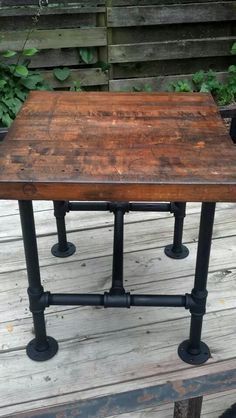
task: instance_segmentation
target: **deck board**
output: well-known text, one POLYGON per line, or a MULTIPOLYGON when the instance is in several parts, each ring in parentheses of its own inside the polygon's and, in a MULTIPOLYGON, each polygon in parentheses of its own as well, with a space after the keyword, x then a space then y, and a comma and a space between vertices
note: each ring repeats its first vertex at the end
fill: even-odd
MULTIPOLYGON (((60 346, 59 354, 49 362, 38 364, 26 358, 24 347, 32 335, 32 323, 26 296, 26 275, 16 202, 0 202, 0 253, 1 257, 0 276, 0 417, 74 401, 89 399, 146 387, 188 376, 199 376, 224 369, 230 371, 235 365, 236 347, 236 204, 217 204, 208 289, 209 293, 207 312, 204 323, 203 338, 211 346, 212 358, 202 367, 193 367, 180 361, 176 353, 177 345, 188 336, 189 312, 178 308, 135 308, 120 310, 112 309, 108 310, 85 307, 51 307, 47 311, 47 324, 50 335, 58 338, 60 346)), ((78 247, 77 255, 62 261, 51 256, 50 247, 55 241, 55 225, 50 202, 35 204, 40 259, 45 290, 60 292, 64 290, 67 282, 67 292, 80 291, 96 292, 108 289, 111 270, 112 218, 110 214, 72 213, 67 215, 69 237, 78 247)), ((167 259, 163 254, 164 245, 170 243, 173 223, 168 214, 127 214, 125 241, 125 284, 130 291, 148 293, 184 293, 191 290, 194 272, 199 208, 198 204, 189 204, 184 239, 190 250, 190 256, 183 261, 167 259)), ((203 418, 218 418, 217 413, 232 405, 236 390, 227 393, 206 396, 203 407, 203 418)), ((163 418, 172 416, 173 405, 162 405, 143 410, 140 414, 136 411, 118 415, 122 418, 163 418)))

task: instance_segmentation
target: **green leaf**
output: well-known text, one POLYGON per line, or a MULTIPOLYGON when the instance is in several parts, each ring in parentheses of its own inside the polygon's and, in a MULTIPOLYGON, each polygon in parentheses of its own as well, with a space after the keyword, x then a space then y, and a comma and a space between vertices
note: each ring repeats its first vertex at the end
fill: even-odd
POLYGON ((211 91, 210 90, 209 87, 207 83, 202 83, 200 90, 200 92, 205 93, 203 92, 207 93, 211 91))
POLYGON ((234 74, 232 73, 236 74, 236 65, 230 65, 228 69, 228 72, 234 74))
POLYGON ((7 84, 6 80, 0 80, 0 89, 1 89, 7 84))
POLYGON ((91 63, 94 57, 95 52, 95 48, 80 48, 79 53, 80 51, 80 56, 84 63, 89 64, 91 63))
POLYGON ((235 55, 236 53, 236 41, 232 46, 231 50, 231 54, 235 55))
POLYGON ((16 97, 8 99, 2 99, 3 103, 7 106, 9 110, 13 112, 14 115, 16 115, 22 105, 22 102, 16 97))
POLYGON ((193 75, 192 79, 193 83, 198 87, 200 87, 200 85, 204 82, 205 76, 204 70, 203 72, 202 70, 197 72, 193 75))
POLYGON ((31 57, 35 55, 35 54, 39 52, 40 51, 36 48, 29 48, 31 49, 27 49, 23 50, 22 54, 27 57, 31 57))
POLYGON ((10 50, 8 50, 2 53, 2 55, 3 57, 8 58, 15 56, 17 53, 17 52, 10 50))
POLYGON ((71 73, 70 69, 66 67, 62 68, 55 68, 53 72, 54 75, 56 79, 60 81, 64 81, 69 78, 69 77, 71 73))
POLYGON ((23 77, 27 77, 28 74, 28 70, 26 66, 20 65, 16 65, 15 68, 15 74, 18 76, 23 77))
POLYGON ((22 102, 26 99, 27 95, 27 93, 19 89, 15 89, 15 94, 22 102))
POLYGON ((31 90, 35 89, 38 86, 36 85, 43 82, 43 78, 41 74, 29 74, 27 78, 23 78, 21 81, 21 84, 28 89, 31 90))
POLYGON ((1 118, 3 125, 4 126, 9 127, 11 124, 13 120, 9 115, 10 114, 7 113, 3 114, 1 118))

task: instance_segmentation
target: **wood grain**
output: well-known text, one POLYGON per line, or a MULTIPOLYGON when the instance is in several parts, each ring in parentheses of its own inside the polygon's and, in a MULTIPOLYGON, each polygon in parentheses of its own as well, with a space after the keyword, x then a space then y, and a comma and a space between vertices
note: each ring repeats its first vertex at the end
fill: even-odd
POLYGON ((193 201, 236 201, 236 168, 235 164, 236 150, 228 134, 212 98, 209 94, 143 93, 106 93, 32 92, 22 108, 5 139, 0 146, 0 197, 14 199, 31 199, 110 200, 127 200, 156 201, 160 200, 193 201))
POLYGON ((117 7, 107 7, 107 19, 108 27, 119 27, 155 25, 179 24, 188 23, 235 20, 236 1, 229 1, 227 2, 215 2, 198 4, 198 3, 191 4, 151 6, 117 7))

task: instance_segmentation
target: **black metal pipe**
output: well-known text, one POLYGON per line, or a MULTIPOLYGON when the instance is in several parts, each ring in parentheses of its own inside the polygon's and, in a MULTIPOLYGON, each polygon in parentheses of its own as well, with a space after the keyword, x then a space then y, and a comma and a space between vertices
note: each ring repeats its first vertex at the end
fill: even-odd
POLYGON ((64 207, 65 209, 65 202, 63 201, 55 201, 53 202, 54 206, 54 215, 56 218, 57 229, 58 237, 58 250, 62 252, 64 252, 68 250, 68 245, 66 232, 65 219, 65 215, 66 213, 64 207))
POLYGON ((236 144, 236 117, 234 117, 233 119, 232 117, 230 128, 230 135, 234 143, 236 144))
POLYGON ((194 290, 197 291, 205 291, 206 287, 208 271, 210 255, 212 235, 213 229, 215 210, 216 203, 208 203, 204 202, 202 205, 199 234, 197 255, 195 275, 194 290))
POLYGON ((142 203, 136 202, 134 203, 129 203, 129 210, 131 211, 135 211, 156 212, 154 211, 161 212, 172 212, 173 208, 173 205, 170 203, 142 203))
POLYGON ((175 218, 174 235, 172 252, 181 252, 182 250, 182 244, 183 230, 183 226, 186 209, 186 203, 182 202, 179 202, 175 204, 177 206, 179 210, 174 214, 175 218))
POLYGON ((52 294, 50 293, 48 300, 49 307, 51 305, 68 305, 75 306, 79 305, 84 306, 103 306, 104 304, 104 295, 102 294, 52 294))
MULTIPOLYGON (((30 305, 34 295, 38 295, 40 296, 43 292, 43 287, 41 284, 40 272, 37 246, 35 226, 32 201, 19 201, 19 207, 23 238, 27 271, 29 287, 30 292, 28 292, 30 305)), ((35 335, 35 342, 34 344, 36 351, 43 351, 47 350, 49 346, 47 337, 46 332, 46 328, 44 314, 44 309, 42 306, 42 309, 34 311, 34 309, 31 309, 33 318, 35 335)))
POLYGON ((67 209, 67 211, 108 211, 110 210, 109 206, 109 202, 68 202, 67 209))
POLYGON ((63 257, 61 258, 67 257, 71 255, 76 251, 76 246, 72 243, 67 241, 67 237, 65 219, 65 214, 66 216, 68 202, 64 201, 55 201, 53 202, 54 206, 54 215, 56 219, 57 229, 58 241, 51 249, 52 254, 57 257, 63 257))
MULTIPOLYGON (((115 202, 111 204, 111 202, 68 202, 67 207, 67 211, 107 211, 113 210, 115 206, 120 204, 115 202)), ((127 211, 151 211, 156 212, 154 211, 163 212, 173 212, 175 209, 175 205, 168 203, 151 203, 136 202, 132 203, 127 203, 127 211)))
MULTIPOLYGON (((114 307, 127 307, 127 297, 126 299, 127 294, 119 295, 121 294, 115 295, 107 293, 103 294, 49 294, 48 301, 48 305, 68 305, 75 306, 79 305, 86 306, 104 306, 104 299, 107 299, 107 306, 114 307), (123 305, 122 302, 122 297, 123 299, 123 305)), ((130 306, 170 307, 186 307, 187 300, 185 295, 129 295, 128 293, 130 300, 129 302, 130 306)))
POLYGON ((208 271, 210 255, 211 243, 213 229, 215 209, 216 203, 202 203, 200 226, 198 245, 196 266, 194 287, 192 291, 192 295, 195 299, 199 306, 199 311, 192 312, 191 319, 189 345, 189 352, 194 354, 201 351, 200 350, 201 335, 203 316, 205 312, 205 307, 207 295, 207 290, 206 290, 208 271))
POLYGON ((123 286, 123 254, 124 232, 124 214, 125 210, 122 206, 114 211, 114 227, 113 250, 113 254, 112 277, 112 286, 109 293, 118 294, 122 294, 126 292, 123 286))
POLYGON ((131 295, 131 306, 151 306, 156 307, 154 306, 167 307, 185 307, 186 305, 186 296, 184 295, 131 295))
POLYGON ((19 201, 19 207, 21 223, 23 239, 27 271, 29 286, 39 293, 43 290, 41 283, 40 273, 36 235, 34 218, 32 201, 19 201))

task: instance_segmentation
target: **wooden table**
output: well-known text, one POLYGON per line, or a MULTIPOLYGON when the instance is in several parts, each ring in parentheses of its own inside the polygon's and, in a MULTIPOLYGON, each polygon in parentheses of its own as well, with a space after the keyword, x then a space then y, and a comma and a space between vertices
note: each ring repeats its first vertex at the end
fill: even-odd
POLYGON ((58 349, 56 340, 46 335, 44 309, 51 305, 101 305, 105 307, 154 306, 182 306, 191 311, 191 323, 189 339, 180 344, 178 352, 181 359, 191 364, 203 364, 211 355, 207 345, 201 341, 201 330, 207 295, 206 285, 215 208, 215 201, 236 202, 236 149, 224 126, 213 100, 209 94, 135 93, 97 93, 33 92, 23 106, 4 141, 0 146, 0 198, 19 200, 29 284, 28 292, 35 330, 35 338, 27 345, 27 354, 32 360, 41 361, 53 358, 58 349), (32 204, 32 200, 54 200, 59 242, 52 251, 58 256, 70 256, 76 248, 66 240, 64 219, 67 210, 95 209, 112 211, 115 217, 113 270, 111 290, 103 295, 81 294, 53 294, 44 291, 41 282, 32 204), (175 212, 176 224, 173 246, 166 248, 166 254, 175 258, 187 257, 187 249, 181 244, 185 201, 202 201, 202 209, 194 286, 191 294, 179 295, 132 295, 125 291, 123 283, 123 234, 125 213, 130 210, 162 210, 175 212))

